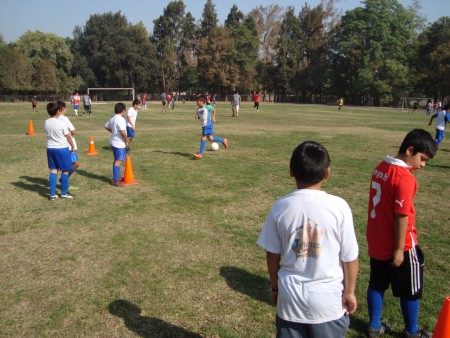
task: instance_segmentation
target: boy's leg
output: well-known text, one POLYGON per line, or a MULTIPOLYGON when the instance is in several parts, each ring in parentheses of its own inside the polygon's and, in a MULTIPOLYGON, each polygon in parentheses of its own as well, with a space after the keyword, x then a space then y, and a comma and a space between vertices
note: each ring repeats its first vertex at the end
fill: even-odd
POLYGON ((199 154, 202 155, 203 155, 206 145, 206 136, 202 136, 200 144, 199 154))
POLYGON ((214 136, 212 140, 212 141, 219 142, 223 144, 226 150, 228 147, 228 140, 226 139, 222 139, 218 137, 214 136))
POLYGON ((297 323, 286 321, 282 319, 277 315, 276 318, 276 338, 309 338, 311 337, 309 333, 308 326, 305 324, 297 323))
POLYGON ((367 290, 367 300, 370 323, 369 324, 370 328, 377 330, 381 328, 382 324, 381 323, 381 316, 383 304, 384 296, 384 292, 382 291, 375 290, 369 287, 367 290))
POLYGON ((413 300, 409 300, 401 297, 400 302, 402 313, 405 325, 405 331, 409 334, 414 334, 419 331, 418 322, 418 318, 420 301, 419 299, 413 300))
POLYGON ((61 183, 61 195, 67 195, 68 191, 69 183, 69 172, 67 171, 63 171, 61 175, 60 181, 61 183))
POLYGON ((120 181, 121 178, 120 173, 121 168, 120 168, 122 161, 115 160, 113 164, 113 181, 115 182, 120 181))
POLYGON ((348 315, 343 315, 342 317, 336 320, 320 324, 314 324, 308 325, 309 329, 310 337, 313 338, 331 337, 340 338, 340 337, 345 338, 347 329, 348 329, 350 323, 350 319, 348 315))
POLYGON ((56 195, 57 177, 57 170, 55 169, 50 171, 49 178, 50 194, 49 196, 51 197, 56 195))

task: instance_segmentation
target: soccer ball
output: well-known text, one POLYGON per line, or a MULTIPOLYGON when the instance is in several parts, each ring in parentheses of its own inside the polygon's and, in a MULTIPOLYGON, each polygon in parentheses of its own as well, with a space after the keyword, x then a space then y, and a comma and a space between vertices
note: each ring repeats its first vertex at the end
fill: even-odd
POLYGON ((219 144, 215 142, 214 141, 211 145, 211 150, 215 151, 219 150, 219 144))

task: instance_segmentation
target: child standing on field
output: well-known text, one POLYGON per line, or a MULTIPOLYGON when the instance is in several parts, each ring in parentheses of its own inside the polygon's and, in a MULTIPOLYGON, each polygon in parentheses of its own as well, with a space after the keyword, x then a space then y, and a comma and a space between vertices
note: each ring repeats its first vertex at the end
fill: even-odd
POLYGON ((354 313, 357 307, 355 288, 358 270, 358 246, 355 234, 351 209, 342 198, 328 194, 321 190, 322 183, 330 177, 330 160, 327 150, 318 142, 308 141, 297 146, 290 159, 290 176, 295 178, 297 189, 277 201, 271 208, 257 242, 262 247, 266 250, 266 257, 272 292, 272 300, 276 307, 276 321, 277 337, 303 337, 320 338, 329 337, 344 338, 350 321, 348 315, 354 313))
MULTIPOLYGON (((73 151, 69 154, 71 154, 72 167, 69 171, 68 175, 71 176, 79 166, 78 158, 77 153, 77 146, 75 138, 76 130, 74 126, 66 115, 67 110, 65 102, 61 101, 57 101, 58 108, 58 112, 59 116, 58 119, 64 122, 69 131, 74 146, 73 151)), ((72 186, 74 185, 69 185, 68 191, 73 191, 78 190, 78 187, 72 186)))
POLYGON ((437 148, 442 141, 445 134, 445 131, 446 125, 450 120, 450 113, 448 112, 449 108, 449 104, 447 104, 443 107, 443 111, 439 111, 432 115, 428 124, 430 126, 432 122, 432 121, 435 117, 437 119, 435 129, 436 129, 435 140, 435 144, 437 148))
POLYGON ((227 150, 228 146, 228 140, 219 138, 214 135, 214 127, 216 111, 215 107, 209 106, 205 106, 205 98, 200 96, 197 100, 198 107, 197 108, 197 114, 195 117, 196 119, 200 119, 202 124, 202 134, 200 148, 198 153, 192 154, 192 156, 198 159, 202 159, 206 144, 206 140, 218 142, 222 143, 227 150), (211 116, 211 111, 213 113, 211 116))
POLYGON ((138 113, 137 111, 140 106, 140 101, 135 99, 132 104, 132 107, 129 108, 127 112, 127 126, 126 128, 128 140, 128 146, 126 147, 126 151, 130 151, 129 144, 131 143, 135 136, 136 125, 136 121, 138 113))
POLYGON ((126 158, 126 148, 128 145, 128 140, 126 130, 126 121, 124 117, 126 113, 126 108, 125 104, 121 103, 117 103, 115 106, 115 115, 105 124, 104 128, 111 133, 110 142, 114 157, 113 166, 113 175, 112 184, 117 187, 122 187, 121 181, 120 168, 121 164, 126 158))
POLYGON ((417 190, 417 182, 413 175, 414 171, 424 167, 427 161, 435 156, 436 148, 432 137, 427 131, 420 129, 414 129, 406 135, 395 158, 388 156, 373 170, 369 200, 366 236, 368 244, 368 251, 370 258, 370 279, 367 294, 367 298, 370 321, 369 328, 369 337, 373 338, 391 331, 391 327, 387 324, 381 322, 381 317, 384 294, 390 284, 394 297, 400 297, 400 304, 405 326, 404 331, 405 337, 433 337, 430 333, 418 328, 419 301, 422 295, 423 266, 424 262, 423 254, 418 244, 413 198, 417 190))
POLYGON ((60 179, 61 185, 61 198, 72 199, 74 196, 68 193, 69 181, 69 171, 73 168, 70 152, 74 150, 74 145, 69 130, 63 121, 59 120, 58 105, 56 102, 51 102, 47 104, 47 111, 50 116, 44 123, 44 127, 47 137, 47 153, 48 165, 50 170, 49 179, 50 192, 49 196, 49 200, 52 201, 58 198, 56 191, 58 171, 61 171, 61 175, 60 179))

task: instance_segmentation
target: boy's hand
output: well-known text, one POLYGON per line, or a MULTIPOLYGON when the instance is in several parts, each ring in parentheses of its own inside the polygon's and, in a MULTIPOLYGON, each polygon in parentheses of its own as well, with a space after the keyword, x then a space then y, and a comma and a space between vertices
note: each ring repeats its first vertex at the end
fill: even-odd
POLYGON ((346 309, 346 313, 347 315, 355 313, 355 312, 357 308, 357 301, 355 295, 352 293, 346 293, 344 292, 342 297, 342 301, 344 309, 346 309))
POLYGON ((399 267, 403 262, 404 258, 404 255, 403 250, 395 250, 394 253, 393 260, 391 264, 391 266, 395 267, 399 267))

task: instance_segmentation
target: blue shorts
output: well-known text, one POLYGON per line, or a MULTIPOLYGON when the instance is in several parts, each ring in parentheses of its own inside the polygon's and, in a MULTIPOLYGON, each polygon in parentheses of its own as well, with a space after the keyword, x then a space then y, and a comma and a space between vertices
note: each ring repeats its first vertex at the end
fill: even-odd
POLYGON ((47 148, 47 152, 48 166, 50 170, 57 169, 63 171, 67 171, 73 168, 72 160, 71 159, 71 154, 69 148, 47 148))
POLYGON ((118 161, 122 161, 126 159, 126 149, 124 148, 117 148, 113 146, 111 146, 114 155, 114 159, 118 161))
POLYGON ((69 153, 71 154, 71 159, 72 163, 74 163, 78 161, 78 156, 75 150, 74 152, 69 153))
POLYGON ((214 127, 212 123, 210 124, 205 125, 207 126, 202 127, 202 135, 205 136, 210 136, 214 135, 214 127))
POLYGON ((443 138, 445 134, 445 131, 443 130, 436 129, 435 139, 438 143, 442 142, 443 138))
POLYGON ((74 109, 78 109, 79 108, 79 104, 75 104, 73 105, 74 109))
POLYGON ((134 138, 135 136, 135 130, 132 129, 132 127, 128 127, 127 125, 126 129, 127 133, 127 137, 129 137, 134 138))

